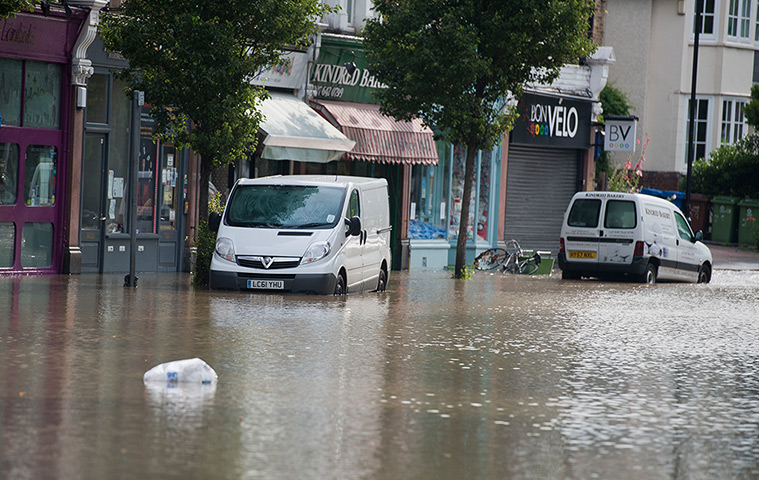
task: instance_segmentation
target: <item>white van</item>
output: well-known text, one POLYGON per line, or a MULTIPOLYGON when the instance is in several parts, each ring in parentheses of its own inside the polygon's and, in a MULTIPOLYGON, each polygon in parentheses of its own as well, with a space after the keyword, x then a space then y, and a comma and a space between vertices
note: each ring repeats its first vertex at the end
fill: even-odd
POLYGON ((669 201, 649 195, 613 192, 579 192, 574 195, 565 213, 560 238, 559 264, 564 279, 578 279, 582 276, 603 277, 621 275, 631 277, 646 283, 654 283, 659 279, 705 283, 710 282, 712 269, 712 256, 708 247, 701 242, 702 232, 693 233, 687 220, 678 207, 669 201))
POLYGON ((337 295, 371 290, 385 291, 391 262, 390 241, 391 231, 387 180, 381 179, 341 176, 320 176, 290 175, 238 180, 231 192, 223 215, 210 215, 208 224, 218 233, 210 270, 210 286, 215 289, 252 290, 331 294, 337 295))

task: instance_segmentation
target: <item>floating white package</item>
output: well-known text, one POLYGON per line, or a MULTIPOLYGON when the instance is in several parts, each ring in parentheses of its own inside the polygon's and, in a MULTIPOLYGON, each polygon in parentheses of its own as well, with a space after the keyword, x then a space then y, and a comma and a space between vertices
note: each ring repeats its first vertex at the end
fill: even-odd
POLYGON ((218 377, 217 373, 206 362, 199 358, 188 359, 173 361, 157 365, 146 372, 143 377, 144 382, 192 383, 205 384, 211 384, 215 383, 218 377))

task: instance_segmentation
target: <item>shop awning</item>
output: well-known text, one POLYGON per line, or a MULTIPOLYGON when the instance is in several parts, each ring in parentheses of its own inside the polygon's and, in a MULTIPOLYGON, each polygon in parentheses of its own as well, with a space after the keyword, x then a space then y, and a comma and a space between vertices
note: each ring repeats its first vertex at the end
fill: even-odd
POLYGON ((432 130, 424 126, 419 118, 409 122, 398 121, 379 112, 379 105, 348 102, 337 102, 320 100, 313 105, 338 125, 346 136, 356 142, 355 148, 346 154, 345 159, 371 162, 433 165, 438 163, 438 156, 432 130))
POLYGON ((291 95, 278 92, 270 92, 271 98, 263 102, 261 108, 264 118, 261 128, 266 135, 262 143, 261 158, 273 160, 289 160, 307 162, 325 163, 339 159, 354 147, 355 142, 348 138, 304 102, 291 95))

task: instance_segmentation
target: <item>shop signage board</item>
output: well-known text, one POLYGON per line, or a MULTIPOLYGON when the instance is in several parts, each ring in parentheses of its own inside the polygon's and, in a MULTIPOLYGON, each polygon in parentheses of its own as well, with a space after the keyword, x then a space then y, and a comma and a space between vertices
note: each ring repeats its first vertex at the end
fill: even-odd
POLYGON ((293 89, 302 89, 305 82, 308 65, 308 54, 301 52, 286 52, 282 62, 269 68, 261 69, 251 82, 255 85, 270 87, 293 89))
POLYGON ((636 138, 637 117, 622 117, 604 116, 605 123, 604 140, 604 151, 619 151, 632 152, 635 150, 636 138))
POLYGON ((15 16, 0 20, 0 49, 3 53, 24 54, 32 53, 39 56, 41 60, 56 62, 66 62, 70 51, 76 38, 78 22, 69 21, 65 18, 47 17, 41 17, 20 13, 15 16))
POLYGON ((510 133, 511 142, 515 144, 534 145, 562 148, 583 149, 589 148, 590 144, 591 101, 584 101, 580 100, 525 93, 520 100, 517 107, 518 116, 513 129, 510 133))
POLYGON ((374 97, 372 92, 380 88, 387 88, 382 83, 378 82, 368 69, 365 51, 361 42, 342 38, 334 38, 324 34, 317 61, 312 68, 310 75, 310 83, 316 90, 315 99, 345 101, 364 103, 379 103, 374 97), (355 70, 351 67, 355 65, 355 70))

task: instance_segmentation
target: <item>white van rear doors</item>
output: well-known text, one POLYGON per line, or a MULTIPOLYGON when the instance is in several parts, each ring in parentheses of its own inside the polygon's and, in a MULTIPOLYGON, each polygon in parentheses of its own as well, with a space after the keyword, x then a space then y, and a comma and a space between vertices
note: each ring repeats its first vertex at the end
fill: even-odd
POLYGON ((565 243, 566 259, 568 263, 589 264, 595 264, 599 262, 600 215, 603 201, 599 198, 575 198, 568 213, 565 228, 565 243))
POLYGON ((607 199, 603 209, 603 227, 599 233, 599 263, 632 264, 635 245, 635 234, 638 224, 638 209, 634 199, 607 199))

